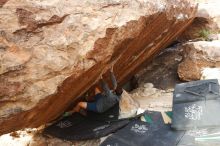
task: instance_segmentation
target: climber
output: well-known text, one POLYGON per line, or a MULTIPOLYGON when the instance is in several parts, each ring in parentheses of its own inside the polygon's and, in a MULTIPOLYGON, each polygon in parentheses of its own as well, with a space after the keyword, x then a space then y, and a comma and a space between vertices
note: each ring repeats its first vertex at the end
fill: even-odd
MULTIPOLYGON (((116 92, 117 84, 117 82, 113 72, 113 67, 111 67, 110 73, 111 79, 113 86, 113 90, 110 90, 109 86, 107 84, 103 79, 101 75, 101 86, 104 92, 101 92, 99 88, 96 87, 95 90, 95 96, 92 97, 92 99, 95 101, 91 102, 80 102, 68 113, 80 112, 82 108, 83 109, 87 111, 91 111, 99 113, 103 113, 104 112, 115 105, 119 101, 121 93, 121 90, 117 90, 116 92)), ((89 99, 91 100, 91 98, 89 99)))

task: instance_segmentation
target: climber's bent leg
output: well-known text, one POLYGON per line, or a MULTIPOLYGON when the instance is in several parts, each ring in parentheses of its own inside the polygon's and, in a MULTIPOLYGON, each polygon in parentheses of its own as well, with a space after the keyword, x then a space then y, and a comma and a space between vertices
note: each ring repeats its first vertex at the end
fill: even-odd
POLYGON ((80 102, 74 107, 73 112, 80 112, 81 109, 87 109, 87 104, 89 103, 85 102, 80 102))

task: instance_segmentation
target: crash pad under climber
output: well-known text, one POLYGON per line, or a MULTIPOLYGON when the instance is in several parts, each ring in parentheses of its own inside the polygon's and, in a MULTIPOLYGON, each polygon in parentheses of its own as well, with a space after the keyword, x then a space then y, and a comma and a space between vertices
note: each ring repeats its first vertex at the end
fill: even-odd
POLYGON ((220 126, 220 116, 218 116, 220 112, 220 107, 219 86, 218 81, 213 79, 214 80, 206 80, 190 82, 176 85, 174 93, 173 102, 173 108, 172 125, 171 127, 178 130, 185 130, 194 128, 213 127, 220 126))
POLYGON ((150 115, 152 122, 149 123, 138 120, 135 120, 131 122, 125 127, 119 130, 114 134, 107 138, 100 146, 151 146, 172 146, 177 145, 184 134, 184 131, 175 131, 170 128, 170 125, 166 125, 164 124, 162 116, 160 112, 152 112, 148 111, 146 113, 149 118, 150 115))
POLYGON ((74 113, 74 114, 68 117, 66 117, 58 121, 44 130, 44 134, 60 138, 66 140, 84 140, 97 138, 102 137, 108 134, 113 132, 129 123, 129 119, 118 120, 119 110, 119 106, 118 104, 109 110, 101 114, 96 113, 92 112, 88 112, 86 116, 82 116, 82 115, 78 113, 74 113))

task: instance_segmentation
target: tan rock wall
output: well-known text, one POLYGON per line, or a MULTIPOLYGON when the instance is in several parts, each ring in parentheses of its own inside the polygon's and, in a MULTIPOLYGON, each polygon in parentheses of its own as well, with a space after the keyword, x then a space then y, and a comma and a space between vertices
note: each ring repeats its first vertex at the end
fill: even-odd
POLYGON ((195 80, 199 80, 201 78, 203 69, 206 68, 213 68, 220 67, 220 41, 218 40, 210 42, 206 41, 191 42, 187 43, 183 46, 184 53, 184 57, 183 61, 179 64, 178 70, 178 74, 180 78, 181 79, 187 81, 195 80))
POLYGON ((105 74, 110 67, 114 64, 114 70, 119 83, 122 84, 133 74, 138 70, 143 63, 150 60, 169 44, 191 23, 194 18, 196 10, 196 6, 186 1, 173 0, 168 2, 164 0, 152 1, 145 2, 141 0, 137 1, 93 1, 79 0, 73 1, 69 0, 65 1, 57 0, 52 1, 48 0, 42 1, 23 0, 19 1, 13 0, 8 0, 0 9, 0 57, 0 92, 1 90, 0 99, 0 134, 27 127, 35 127, 50 121, 59 116, 72 102, 77 100, 80 96, 97 82, 101 74, 105 74))

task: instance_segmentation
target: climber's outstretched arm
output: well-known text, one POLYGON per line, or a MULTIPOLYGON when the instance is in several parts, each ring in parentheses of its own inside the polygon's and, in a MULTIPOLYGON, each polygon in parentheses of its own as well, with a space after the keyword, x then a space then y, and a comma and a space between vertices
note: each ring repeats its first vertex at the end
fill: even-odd
POLYGON ((116 90, 117 86, 117 81, 113 71, 113 65, 110 71, 110 74, 113 87, 113 90, 116 90))

